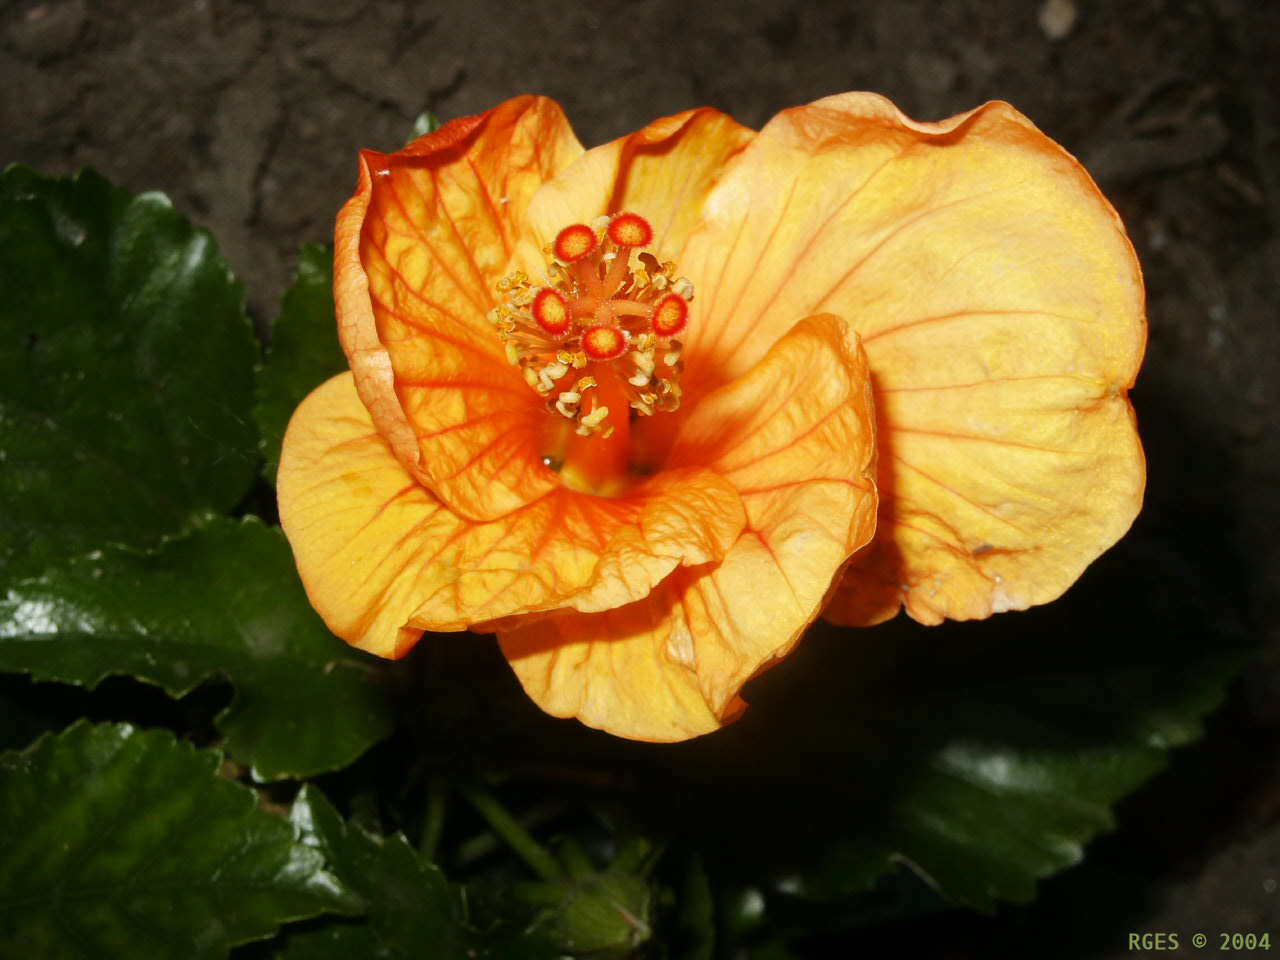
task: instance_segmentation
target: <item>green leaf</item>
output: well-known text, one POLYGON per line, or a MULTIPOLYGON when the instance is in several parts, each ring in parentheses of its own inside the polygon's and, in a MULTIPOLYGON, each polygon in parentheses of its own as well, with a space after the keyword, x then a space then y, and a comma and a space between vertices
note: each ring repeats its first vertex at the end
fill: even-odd
POLYGON ((112 547, 72 561, 16 586, 0 604, 0 669, 30 673, 36 678, 94 686, 110 674, 127 674, 158 685, 171 695, 181 696, 212 675, 225 674, 237 688, 234 701, 217 721, 230 753, 263 780, 307 776, 344 766, 390 732, 392 722, 373 667, 378 662, 334 639, 307 603, 282 534, 254 519, 237 521, 222 519, 147 553, 112 547))
POLYGON ((696 855, 690 859, 681 893, 677 928, 681 949, 678 955, 680 960, 713 960, 715 944, 715 920, 713 891, 701 857, 696 855))
MULTIPOLYGON (((991 911, 1000 900, 1028 901, 1036 896, 1036 881, 1083 860, 1085 843, 1115 826, 1111 808, 1166 765, 1168 748, 1191 742, 1202 733, 1199 720, 1220 701, 1225 682, 1236 670, 1237 656, 1218 651, 1194 664, 1111 664, 1084 677, 1061 668, 1047 674, 998 677, 948 690, 945 667, 923 675, 926 687, 901 693, 895 714, 877 729, 887 747, 908 758, 882 787, 890 799, 873 817, 855 820, 825 854, 821 868, 795 884, 793 891, 824 898, 867 888, 895 863, 904 863, 953 901, 991 911)), ((866 770, 883 770, 884 754, 868 750, 866 770)))
POLYGON ((425 111, 416 118, 412 127, 411 138, 416 139, 420 137, 433 132, 442 126, 442 122, 430 111, 425 111))
POLYGON ((611 956, 629 955, 632 949, 646 942, 651 936, 652 891, 646 879, 630 873, 611 869, 553 882, 533 882, 523 886, 518 894, 532 902, 546 904, 547 908, 539 919, 539 930, 566 951, 611 956))
POLYGON ((266 461, 265 476, 274 484, 282 438, 292 413, 309 392, 332 376, 347 369, 347 362, 338 341, 332 287, 332 248, 309 244, 301 249, 293 284, 282 299, 281 312, 272 330, 272 342, 265 361, 258 373, 253 414, 259 430, 261 450, 266 461))
POLYGON ((353 823, 346 823, 318 789, 305 784, 294 803, 291 820, 303 837, 323 855, 333 872, 363 898, 368 914, 363 922, 338 922, 288 934, 279 957, 303 960, 348 960, 377 957, 389 960, 419 958, 428 944, 432 958, 468 958, 472 934, 465 926, 462 900, 437 867, 423 859, 401 833, 382 838, 353 823))
POLYGON ((334 919, 284 931, 280 948, 274 955, 280 960, 350 960, 368 958, 415 960, 426 955, 435 960, 557 960, 565 955, 539 930, 479 931, 468 922, 463 895, 436 866, 423 858, 401 834, 382 837, 342 818, 318 789, 305 784, 294 803, 290 818, 305 840, 323 854, 331 871, 364 900, 367 915, 360 921, 334 919))
POLYGON ((17 749, 33 741, 36 737, 50 729, 50 725, 41 717, 13 698, 0 693, 0 750, 17 749))
MULTIPOLYGON (((701 853, 709 874, 755 890, 760 929, 747 931, 717 897, 718 949, 729 950, 746 938, 773 936, 790 900, 848 916, 852 897, 881 895, 873 886, 891 870, 910 869, 953 903, 991 911, 999 902, 1031 900, 1040 880, 1081 861, 1091 840, 1114 826, 1113 806, 1164 767, 1170 748, 1193 741, 1250 647, 1243 630, 1217 607, 1218 584, 1191 576, 1147 553, 1116 551, 1059 603, 982 622, 925 628, 903 618, 873 629, 847 630, 817 623, 793 653, 744 690, 751 707, 735 724, 704 738, 673 745, 629 745, 539 718, 532 709, 503 728, 502 749, 533 769, 568 769, 569 777, 630 785, 599 790, 659 835, 701 853)), ((433 691, 465 665, 432 648, 424 686, 433 691)), ((501 717, 500 690, 464 688, 501 717)), ((477 734, 476 753, 489 746, 477 734)))
MULTIPOLYGON (((1206 637, 1199 629, 1143 633, 1146 609, 1110 610, 1105 624, 1086 595, 1072 616, 1066 604, 981 623, 922 628, 903 620, 862 632, 817 625, 796 652, 749 692, 752 708, 734 728, 676 750, 658 749, 655 762, 669 766, 676 781, 652 786, 680 796, 679 807, 660 799, 652 817, 683 818, 683 829, 697 835, 710 861, 717 852, 735 876, 756 878, 767 901, 763 915, 773 923, 775 898, 835 902, 864 892, 896 865, 909 867, 952 902, 991 911, 999 902, 1033 899, 1038 881, 1082 860, 1087 842, 1115 825, 1111 807, 1166 765, 1168 749, 1194 740, 1242 659, 1240 639, 1206 637)), ((1171 600, 1165 622, 1177 613, 1171 600)))
POLYGON ((324 866, 322 854, 300 842, 288 822, 257 809, 255 792, 218 776, 218 755, 176 741, 169 732, 81 721, 60 735, 43 738, 27 751, 0 757, 0 933, 0 954, 11 957, 184 959, 225 957, 231 946, 271 935, 282 923, 327 912, 358 910, 358 900, 324 866))
POLYGON ((71 179, 46 178, 17 165, 0 174, 0 467, 0 582, 37 573, 50 564, 109 542, 149 546, 209 511, 227 512, 243 498, 257 471, 256 441, 250 414, 257 346, 243 306, 241 290, 208 233, 194 229, 158 192, 133 197, 88 170, 71 179))

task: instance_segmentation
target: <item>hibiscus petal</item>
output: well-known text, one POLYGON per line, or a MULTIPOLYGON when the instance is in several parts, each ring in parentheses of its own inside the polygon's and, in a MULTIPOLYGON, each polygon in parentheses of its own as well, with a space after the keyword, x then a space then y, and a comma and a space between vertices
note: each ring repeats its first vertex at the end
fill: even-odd
POLYGON ((554 487, 557 479, 542 466, 538 429, 544 417, 538 399, 504 358, 486 314, 494 305, 496 283, 509 271, 534 191, 583 152, 558 105, 544 98, 520 97, 480 115, 454 121, 394 154, 362 151, 358 191, 340 212, 336 233, 335 286, 340 332, 363 400, 401 461, 454 511, 475 519, 490 519, 528 503, 554 487))
POLYGON ((456 516, 410 475, 378 432, 357 394, 351 374, 342 374, 316 389, 298 408, 285 435, 278 486, 281 518, 311 602, 336 634, 358 647, 388 658, 404 655, 424 629, 450 631, 501 618, 564 608, 598 610, 638 600, 681 564, 705 564, 721 559, 746 522, 743 507, 734 488, 707 469, 673 470, 623 498, 601 499, 562 488, 496 521, 478 523, 456 516))
POLYGON ((671 455, 671 463, 705 462, 736 486, 747 509, 747 526, 720 564, 679 568, 644 600, 596 615, 557 616, 499 631, 500 644, 529 695, 547 712, 633 739, 672 742, 706 733, 734 719, 744 706, 737 693, 745 681, 788 652, 817 615, 847 557, 870 539, 875 527, 874 434, 866 362, 852 334, 834 317, 815 317, 796 325, 751 372, 704 399, 685 423, 671 455))
POLYGON ((539 246, 552 240, 561 228, 573 223, 586 223, 603 214, 632 210, 648 219, 655 233, 651 248, 660 259, 678 260, 701 209, 705 197, 726 163, 750 141, 755 133, 721 112, 708 108, 699 108, 656 120, 635 133, 590 150, 536 194, 529 210, 529 221, 539 246))
POLYGON ((828 615, 837 622, 861 625, 890 617, 901 603, 921 622, 977 617, 1052 600, 1128 528, 1140 505, 1146 470, 1125 391, 1132 385, 1146 342, 1140 269, 1117 216, 1078 163, 1007 104, 993 103, 938 124, 914 123, 877 95, 845 94, 781 113, 764 128, 708 197, 704 223, 693 236, 681 267, 701 285, 703 322, 689 334, 686 394, 694 397, 743 369, 780 333, 787 317, 827 309, 846 317, 863 338, 874 381, 879 422, 881 519, 875 546, 854 562, 828 615))

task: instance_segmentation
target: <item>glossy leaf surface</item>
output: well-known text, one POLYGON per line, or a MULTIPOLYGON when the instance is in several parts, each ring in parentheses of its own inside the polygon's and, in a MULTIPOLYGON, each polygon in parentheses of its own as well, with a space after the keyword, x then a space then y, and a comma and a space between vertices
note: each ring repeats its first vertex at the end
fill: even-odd
POLYGON ((0 604, 0 669, 30 673, 35 679, 64 681, 93 687, 109 674, 127 674, 155 684, 178 697, 213 675, 226 675, 236 687, 235 700, 217 721, 230 753, 264 779, 307 776, 346 765, 390 731, 391 722, 375 672, 377 662, 347 647, 329 634, 307 603, 282 535, 254 520, 220 520, 145 554, 114 547, 77 559, 17 585, 0 604))
POLYGON ((143 731, 130 726, 79 722, 60 735, 44 738, 29 750, 0 757, 0 893, 0 955, 47 958, 146 958, 182 960, 225 957, 232 945, 271 935, 281 923, 330 911, 353 912, 359 902, 324 866, 321 853, 299 841, 288 822, 257 809, 255 792, 217 776, 218 756, 176 741, 168 731, 143 731))
POLYGON ((0 580, 41 572, 49 564, 108 542, 148 546, 207 511, 228 511, 242 499, 256 470, 255 436, 250 414, 257 347, 242 302, 242 292, 209 234, 195 229, 157 192, 132 197, 89 170, 72 179, 48 179, 17 165, 0 176, 0 482, 0 580))
POLYGON ((257 378, 255 403, 253 413, 260 435, 260 446, 266 461, 265 476, 274 483, 284 431, 295 409, 311 390, 346 368, 346 360, 338 343, 332 287, 333 279, 333 253, 330 247, 307 243, 300 251, 293 283, 282 299, 280 314, 272 329, 271 345, 257 378))
POLYGON ((335 920, 288 933, 277 956, 283 960, 350 960, 357 957, 409 960, 427 955, 440 960, 472 960, 476 958, 548 960, 560 953, 549 951, 538 937, 517 938, 497 945, 466 924, 462 894, 447 882, 442 872, 410 846, 403 834, 381 837, 344 820, 324 796, 309 784, 298 794, 290 818, 307 842, 321 852, 333 871, 365 900, 367 915, 361 920, 335 920))
MULTIPOLYGON (((1146 612, 1135 607, 1100 625, 1086 584, 1074 603, 989 623, 922 630, 902 620, 868 631, 816 628, 789 663, 747 693, 763 711, 788 711, 776 722, 745 720, 723 737, 698 742, 681 757, 659 755, 657 793, 638 802, 661 804, 652 815, 686 823, 700 845, 759 866, 734 870, 759 878, 778 895, 826 902, 860 894, 895 866, 908 865, 951 902, 990 910, 1002 901, 1032 900, 1038 881, 1080 861, 1090 840, 1114 827, 1113 806, 1164 767, 1169 750, 1199 737, 1202 718, 1217 705, 1247 646, 1221 634, 1210 643, 1199 629, 1143 635, 1146 612), (771 817, 775 827, 742 846, 753 824, 771 817), (715 796, 737 797, 727 809, 715 806, 715 796), (672 773, 659 772, 665 758, 672 773)), ((1167 611, 1195 624, 1196 589, 1183 584, 1186 596, 1166 593, 1167 611)), ((1112 583, 1124 581, 1120 568, 1111 569, 1112 583)), ((1133 581, 1150 574, 1135 564, 1133 581)))
POLYGON ((509 769, 556 772, 564 782, 600 785, 574 795, 624 807, 656 837, 700 851, 712 879, 756 886, 768 900, 764 923, 774 924, 774 899, 824 904, 839 912, 894 868, 913 867, 951 903, 989 910, 1001 902, 1030 900, 1041 880, 1082 860, 1091 841, 1114 827, 1114 805, 1164 767, 1171 748, 1194 741, 1249 645, 1206 619, 1204 611, 1221 609, 1213 586, 1134 547, 1099 568, 1056 606, 981 623, 925 628, 903 619, 867 630, 815 626, 789 659, 747 685, 743 693, 753 708, 734 726, 689 743, 667 746, 621 744, 519 707, 497 657, 477 646, 436 644, 421 655, 424 711, 412 719, 425 731, 445 731, 457 755, 499 756, 509 769), (1097 613, 1112 590, 1143 598, 1141 603, 1110 605, 1105 623, 1097 613), (1160 610, 1163 631, 1150 633, 1151 610, 1160 610))

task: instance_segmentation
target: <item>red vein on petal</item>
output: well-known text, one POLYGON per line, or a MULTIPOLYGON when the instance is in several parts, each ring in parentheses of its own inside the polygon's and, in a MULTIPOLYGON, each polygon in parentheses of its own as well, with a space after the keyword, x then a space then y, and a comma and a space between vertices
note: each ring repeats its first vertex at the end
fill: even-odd
MULTIPOLYGON (((716 627, 717 638, 721 641, 721 648, 731 653, 740 667, 742 660, 740 653, 729 640, 727 631, 723 628, 723 624, 729 624, 734 632, 742 632, 734 612, 734 606, 730 604, 716 571, 711 573, 694 585, 705 608, 711 613, 711 604, 708 592, 713 595, 720 608, 709 619, 716 627), (709 591, 702 587, 704 583, 709 585, 709 591)), ((682 603, 685 613, 686 626, 692 631, 692 624, 688 617, 687 604, 682 603)), ((745 531, 735 542, 735 547, 748 535, 745 531)))
POLYGON ((812 424, 800 433, 789 435, 787 442, 782 445, 741 462, 725 468, 727 473, 735 473, 761 461, 777 455, 798 445, 821 429, 842 410, 842 407, 835 407, 825 412, 812 424))
MULTIPOLYGON (((412 564, 419 566, 429 563, 437 557, 454 542, 469 531, 470 523, 461 520, 459 528, 439 545, 435 553, 424 560, 416 553, 411 553, 400 562, 381 588, 374 594, 363 608, 357 622, 361 633, 366 632, 369 624, 384 604, 385 596, 397 585, 399 578, 412 564)), ((376 573, 384 567, 407 541, 414 538, 427 525, 432 521, 442 508, 438 508, 429 515, 415 524, 386 552, 360 582, 365 583, 370 581, 376 573)))
POLYGON ((539 557, 550 541, 557 532, 557 523, 566 513, 565 500, 567 494, 561 493, 553 498, 551 515, 544 526, 537 540, 530 544, 530 559, 535 559, 539 557))
POLYGON ((1045 316, 1073 323, 1079 322, 1074 318, 1046 311, 1026 309, 1003 309, 989 310, 975 309, 973 310, 963 310, 921 318, 881 329, 862 336, 864 346, 882 337, 931 323, 974 317, 1007 316, 1045 316))
MULTIPOLYGON (((495 434, 466 461, 441 479, 448 480, 456 479, 461 473, 473 467, 480 461, 505 438, 514 435, 516 431, 510 429, 495 434)), ((468 424, 495 418, 509 411, 498 411, 493 414, 488 414, 472 418, 468 424)))
MULTIPOLYGON (((352 538, 360 535, 380 517, 391 505, 406 495, 416 490, 422 490, 421 486, 415 482, 411 482, 383 502, 365 523, 364 523, 352 534, 352 538)), ((437 503, 432 509, 437 511, 441 508, 437 503)))
MULTIPOLYGON (((541 135, 535 134, 529 138, 536 165, 540 173, 545 174, 549 172, 542 153, 541 144, 541 135)), ((504 187, 509 183, 509 173, 508 179, 504 180, 504 187)), ((548 179, 544 175, 543 180, 548 179)))
MULTIPOLYGON (((660 231, 655 229, 653 247, 662 250, 662 245, 674 222, 677 212, 684 207, 686 198, 693 188, 696 181, 692 176, 681 177, 681 188, 678 194, 668 200, 666 208, 668 212, 667 222, 660 231)), ((668 156, 680 146, 683 140, 696 125, 705 108, 694 111, 683 121, 679 128, 667 136, 663 142, 674 141, 673 145, 665 149, 664 156, 668 156)), ((631 161, 634 165, 635 156, 633 152, 631 161)), ((638 137, 639 133, 631 136, 638 137)))
POLYGON ((505 221, 489 190, 488 186, 471 157, 467 155, 466 160, 469 169, 475 178, 486 209, 489 213, 490 217, 497 229, 498 236, 504 251, 504 255, 508 260, 512 253, 510 241, 507 235, 505 221))
POLYGON ((502 476, 508 465, 521 454, 529 451, 529 444, 522 441, 521 436, 514 431, 507 431, 499 436, 503 438, 514 438, 514 442, 510 443, 511 449, 505 459, 493 462, 491 466, 492 476, 496 478, 502 476))
POLYGON ((962 434, 944 431, 908 427, 890 423, 889 429, 896 435, 907 434, 919 435, 981 443, 987 443, 1031 450, 1040 452, 1071 456, 1079 456, 1082 452, 1041 446, 982 435, 962 434))
POLYGON ((937 534, 906 522, 900 518, 895 518, 890 526, 895 529, 899 528, 912 531, 922 536, 935 541, 948 551, 958 556, 970 556, 967 552, 960 549, 955 542, 947 540, 937 534))
MULTIPOLYGON (((384 250, 377 247, 369 247, 371 251, 377 253, 381 262, 393 280, 392 288, 396 291, 400 289, 430 309, 450 319, 456 324, 469 328, 472 322, 437 301, 430 299, 409 280, 397 266, 391 263, 384 250)), ((370 294, 371 300, 385 304, 385 301, 376 300, 371 289, 370 294)))
POLYGON ((416 434, 419 440, 431 439, 461 430, 477 424, 514 415, 510 409, 493 411, 471 417, 466 420, 432 431, 416 434))
POLYGON ((509 393, 523 398, 530 393, 527 389, 521 390, 505 383, 440 379, 425 379, 405 377, 396 377, 397 384, 418 387, 456 388, 460 390, 473 390, 484 393, 495 392, 509 393))
MULTIPOLYGON (((900 159, 918 145, 920 141, 908 141, 898 152, 887 158, 850 192, 846 198, 834 207, 793 258, 797 264, 802 263, 811 252, 818 239, 845 209, 857 199, 871 182, 893 163, 900 159)), ((765 313, 776 301, 791 280, 793 275, 787 272, 783 277, 770 297, 761 306, 756 315, 757 319, 765 313)), ((817 312, 817 306, 811 309, 806 308, 801 312, 808 313, 817 312)))
POLYGON ((488 298, 486 309, 493 307, 493 298, 489 290, 490 284, 475 258, 472 247, 473 243, 464 238, 452 214, 443 200, 440 185, 440 171, 435 167, 428 168, 437 200, 437 204, 456 240, 458 248, 463 252, 466 263, 470 266, 478 286, 485 291, 488 298))
POLYGON ((855 480, 845 477, 831 476, 809 477, 800 479, 753 487, 739 488, 738 493, 743 497, 766 494, 817 483, 842 485, 855 489, 862 489, 863 485, 855 480))
POLYGON ((967 197, 963 197, 937 206, 927 208, 916 215, 900 222, 874 245, 863 257, 850 266, 823 296, 816 303, 808 312, 816 312, 870 260, 894 239, 920 222, 951 208, 995 193, 998 189, 994 188, 967 197))
MULTIPOLYGON (((753 136, 737 147, 723 158, 720 168, 721 173, 712 178, 709 187, 714 187, 731 160, 737 158, 756 138, 753 136)), ((671 257, 676 263, 680 262, 686 253, 690 239, 696 231, 696 220, 693 228, 687 232, 682 247, 671 257)), ((668 233, 674 218, 676 208, 673 204, 671 208, 673 212, 667 227, 668 233)), ((710 188, 704 194, 704 198, 710 194, 710 188)), ((723 264, 720 277, 723 277, 723 264)), ((714 305, 714 296, 711 303, 714 305)), ((732 253, 733 246, 729 252, 732 253)))
POLYGON ((980 512, 1003 524, 1024 534, 1028 533, 1023 527, 995 513, 987 507, 964 495, 943 481, 921 469, 917 466, 896 454, 891 459, 936 485, 980 512))
POLYGON ((1015 383, 1050 380, 1063 380, 1094 384, 1101 384, 1105 382, 1096 378, 1067 374, 1047 374, 1018 377, 995 377, 970 383, 903 387, 876 387, 877 395, 900 393, 941 392, 951 390, 966 390, 996 384, 1015 383))
MULTIPOLYGON (((792 182, 786 198, 764 243, 757 253, 757 262, 765 261, 768 250, 774 241, 792 203, 799 183, 799 178, 794 178, 792 182)), ((725 332, 730 326, 728 322, 722 321, 717 324, 716 338, 704 352, 710 354, 719 352, 725 332)), ((740 286, 733 306, 728 312, 729 317, 735 315, 751 282, 750 278, 740 286)), ((729 260, 726 256, 716 287, 716 296, 713 300, 712 310, 707 317, 716 316, 714 309, 718 304, 718 296, 729 260)), ((744 231, 749 215, 740 221, 739 232, 744 231)), ((738 245, 736 236, 733 247, 738 245)))
POLYGON ((346 439, 328 448, 329 451, 337 451, 349 446, 353 446, 365 443, 371 441, 378 441, 379 445, 386 445, 385 439, 379 433, 372 433, 346 439))
MULTIPOLYGON (((449 278, 458 292, 482 315, 489 309, 485 304, 476 301, 473 294, 439 253, 424 229, 411 216, 400 194, 397 176, 387 177, 389 191, 395 204, 399 209, 405 220, 413 232, 412 237, 417 239, 429 252, 432 258, 440 268, 449 278)), ((438 210, 442 205, 438 197, 429 200, 415 185, 415 190, 423 200, 424 209, 434 206, 438 210)), ((423 214, 429 215, 425 209, 423 214)))
MULTIPOLYGON (((403 324, 420 332, 421 336, 437 340, 490 361, 496 360, 496 356, 483 348, 479 344, 443 333, 438 328, 426 325, 421 318, 402 313, 371 293, 370 298, 372 305, 377 309, 398 320, 403 324)), ((390 342, 409 342, 407 338, 390 342)))
POLYGON ((761 545, 769 555, 780 576, 787 586, 797 607, 803 607, 800 601, 798 592, 784 565, 778 556, 772 545, 761 531, 753 527, 749 527, 743 532, 754 537, 761 545))

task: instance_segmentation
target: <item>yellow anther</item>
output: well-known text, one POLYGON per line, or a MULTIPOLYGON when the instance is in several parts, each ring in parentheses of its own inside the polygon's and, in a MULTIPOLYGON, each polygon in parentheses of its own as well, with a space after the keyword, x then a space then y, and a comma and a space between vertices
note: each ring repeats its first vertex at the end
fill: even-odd
POLYGON ((605 406, 597 406, 589 413, 579 419, 579 426, 575 432, 582 436, 590 436, 608 416, 609 408, 605 406))
POLYGON ((663 380, 659 382, 662 389, 657 408, 663 411, 671 411, 678 408, 682 397, 682 392, 679 384, 671 381, 663 380))
POLYGON ((675 409, 680 392, 666 381, 680 373, 680 343, 673 339, 688 314, 687 304, 677 311, 670 302, 692 296, 692 284, 678 274, 674 263, 661 261, 647 248, 655 236, 649 221, 634 211, 622 211, 566 226, 544 249, 546 264, 535 283, 524 271, 517 270, 497 282, 498 304, 486 314, 502 343, 505 358, 519 369, 523 380, 544 399, 547 410, 573 421, 582 435, 597 437, 625 427, 628 407, 647 415, 657 407, 675 409), (572 389, 561 389, 570 370, 581 372, 572 389), (608 406, 593 406, 603 400, 625 419, 611 424, 608 406), (593 404, 584 403, 588 391, 595 391, 593 404))
POLYGON ((570 391, 566 391, 559 396, 555 402, 555 410, 567 419, 574 419, 577 414, 581 398, 579 394, 570 391))
POLYGON ((557 363, 548 365, 541 370, 539 374, 539 389, 543 392, 549 392, 552 388, 555 382, 566 373, 569 369, 567 365, 557 363))

